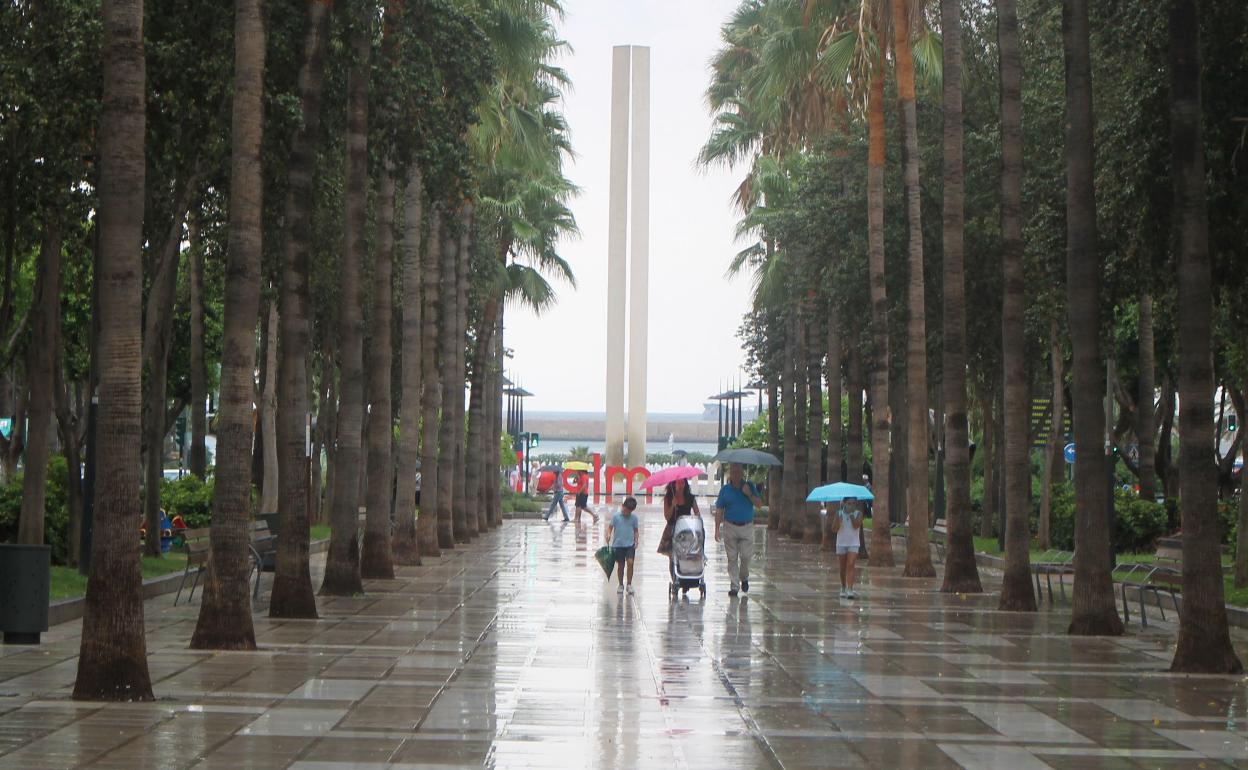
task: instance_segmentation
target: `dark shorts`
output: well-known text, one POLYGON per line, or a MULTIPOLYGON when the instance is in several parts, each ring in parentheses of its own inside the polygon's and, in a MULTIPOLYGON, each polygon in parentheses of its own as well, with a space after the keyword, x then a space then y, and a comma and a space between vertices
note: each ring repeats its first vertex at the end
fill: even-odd
POLYGON ((612 553, 613 557, 616 562, 635 559, 635 554, 636 550, 635 546, 630 546, 628 547, 612 547, 612 553))
POLYGON ((576 497, 575 503, 576 507, 586 509, 588 508, 588 493, 578 493, 576 497))

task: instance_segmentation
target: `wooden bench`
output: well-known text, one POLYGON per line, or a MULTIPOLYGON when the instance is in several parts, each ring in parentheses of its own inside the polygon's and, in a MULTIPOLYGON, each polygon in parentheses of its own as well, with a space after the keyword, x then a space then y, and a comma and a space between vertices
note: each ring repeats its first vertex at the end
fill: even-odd
POLYGON ((187 555, 187 562, 175 599, 175 607, 178 602, 186 580, 194 569, 194 575, 190 591, 188 595, 188 604, 193 598, 193 594, 201 572, 205 569, 210 551, 210 531, 207 527, 199 529, 188 529, 183 532, 184 548, 187 555))

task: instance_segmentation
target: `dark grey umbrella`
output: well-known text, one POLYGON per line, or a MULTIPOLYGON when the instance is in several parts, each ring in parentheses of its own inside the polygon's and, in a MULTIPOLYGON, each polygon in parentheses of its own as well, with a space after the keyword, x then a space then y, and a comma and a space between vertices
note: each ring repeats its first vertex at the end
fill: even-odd
POLYGON ((781 466, 783 463, 773 455, 759 450, 743 448, 727 449, 721 451, 712 458, 715 461, 723 463, 736 463, 746 465, 781 466))

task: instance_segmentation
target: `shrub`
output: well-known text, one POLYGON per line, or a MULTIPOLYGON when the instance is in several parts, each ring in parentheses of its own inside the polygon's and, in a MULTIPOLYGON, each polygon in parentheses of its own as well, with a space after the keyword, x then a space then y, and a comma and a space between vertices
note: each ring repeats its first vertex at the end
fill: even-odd
POLYGON ((1116 513, 1116 524, 1114 536, 1115 550, 1121 552, 1137 552, 1151 550, 1154 546, 1156 540, 1168 531, 1167 512, 1164 505, 1138 498, 1129 492, 1119 491, 1116 495, 1115 505, 1116 513))
MULTIPOLYGON (((49 460, 47 477, 45 483, 45 519, 44 542, 51 547, 51 559, 53 564, 62 565, 67 563, 69 556, 68 468, 63 456, 54 454, 49 460)), ((7 485, 0 489, 0 542, 15 542, 17 538, 23 493, 23 475, 18 475, 7 485)))
POLYGON ((542 511, 542 506, 530 497, 516 492, 513 490, 505 488, 502 492, 501 502, 503 511, 514 512, 525 512, 529 513, 542 511))
POLYGON ((209 478, 206 482, 191 474, 179 479, 162 481, 161 492, 162 506, 170 518, 181 515, 189 528, 203 528, 210 526, 213 494, 213 479, 209 478))
POLYGON ((1050 541, 1053 548, 1069 551, 1074 550, 1075 511, 1074 487, 1069 483, 1062 483, 1053 485, 1051 501, 1050 524, 1050 541))

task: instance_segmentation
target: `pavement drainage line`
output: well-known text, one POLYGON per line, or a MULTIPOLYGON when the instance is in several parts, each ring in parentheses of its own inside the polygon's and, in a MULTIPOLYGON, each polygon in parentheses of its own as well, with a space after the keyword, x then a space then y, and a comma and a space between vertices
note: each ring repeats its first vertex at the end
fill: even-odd
POLYGON ((716 673, 720 680, 722 685, 732 698, 741 718, 745 723, 752 737, 764 750, 765 755, 770 759, 775 767, 783 769, 783 764, 780 760, 774 748, 768 740, 752 715, 752 713, 729 678, 720 661, 712 655, 705 643, 704 638, 699 637, 716 673))
MULTIPOLYGON (((622 599, 632 602, 636 613, 635 621, 640 627, 659 703, 661 707, 668 735, 672 739, 675 735, 675 724, 669 703, 670 699, 664 688, 663 678, 657 655, 653 647, 645 618, 636 602, 631 599, 629 594, 625 594, 622 599)), ((680 770, 686 770, 689 766, 683 748, 678 741, 669 740, 673 753, 674 766, 680 770)))

